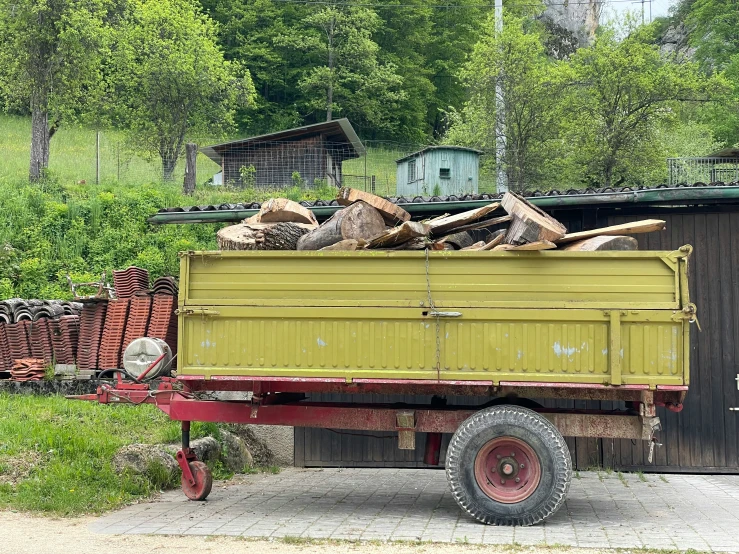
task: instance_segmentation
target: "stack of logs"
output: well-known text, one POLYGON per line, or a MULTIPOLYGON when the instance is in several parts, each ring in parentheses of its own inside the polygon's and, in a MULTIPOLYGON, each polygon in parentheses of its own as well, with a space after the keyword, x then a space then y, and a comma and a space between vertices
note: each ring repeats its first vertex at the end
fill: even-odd
POLYGON ((218 231, 218 245, 223 250, 415 250, 526 251, 546 250, 559 248, 568 251, 637 250, 637 240, 626 235, 662 230, 666 223, 661 220, 647 220, 569 234, 565 226, 517 194, 509 192, 499 202, 453 215, 445 215, 422 221, 412 221, 409 213, 401 207, 373 194, 349 188, 341 188, 336 199, 344 207, 319 226, 312 212, 298 203, 282 198, 271 199, 263 204, 259 212, 241 223, 218 231))

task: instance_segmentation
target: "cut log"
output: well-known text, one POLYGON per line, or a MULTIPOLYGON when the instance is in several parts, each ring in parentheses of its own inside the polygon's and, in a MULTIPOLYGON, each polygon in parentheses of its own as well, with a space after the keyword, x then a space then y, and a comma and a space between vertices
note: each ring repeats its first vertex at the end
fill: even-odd
POLYGON ((521 245, 501 244, 493 248, 493 251, 536 251, 554 249, 558 247, 553 242, 544 240, 545 241, 539 241, 528 243, 521 245))
POLYGON ((319 249, 322 251, 352 251, 364 248, 366 244, 366 241, 359 239, 345 239, 326 247, 319 249))
POLYGON ((260 223, 290 222, 319 225, 312 211, 296 202, 285 198, 271 198, 262 204, 258 214, 260 223))
POLYGON ((475 222, 454 228, 448 233, 444 233, 432 232, 432 236, 436 237, 456 233, 486 228, 508 222, 512 220, 512 216, 507 215, 505 216, 475 222))
POLYGON ((337 200, 340 205, 347 206, 359 201, 363 201, 378 210, 388 225, 395 225, 410 220, 411 216, 407 211, 402 208, 383 198, 373 194, 347 187, 342 187, 337 194, 337 200))
POLYGON ((494 249, 497 246, 503 242, 505 235, 505 230, 501 230, 501 232, 495 235, 493 239, 484 245, 480 250, 486 251, 494 249))
POLYGON ((573 242, 595 237, 599 235, 627 235, 651 232, 665 229, 666 223, 664 220, 654 220, 650 219, 617 225, 585 231, 567 234, 555 241, 559 244, 573 242))
POLYGON ((500 203, 493 203, 486 206, 439 219, 435 219, 429 222, 432 234, 436 236, 442 236, 453 230, 461 230, 460 228, 471 223, 479 220, 500 207, 500 203))
POLYGON ((346 239, 360 239, 367 240, 382 233, 385 229, 385 223, 379 211, 363 201, 358 201, 346 208, 336 212, 325 222, 319 227, 302 236, 298 242, 298 250, 318 250, 346 239))
POLYGON ((414 238, 398 246, 394 247, 388 248, 388 250, 423 250, 431 246, 426 237, 420 237, 414 238))
POLYGON ((602 235, 595 237, 575 242, 566 245, 562 250, 569 251, 629 251, 638 250, 638 242, 635 238, 626 236, 616 236, 602 235))
POLYGON ((395 227, 377 235, 368 242, 367 248, 375 249, 380 248, 391 248, 402 244, 412 239, 420 237, 425 237, 429 232, 429 225, 420 222, 406 221, 402 225, 395 227))
POLYGON ((451 244, 455 249, 459 250, 467 247, 472 245, 474 241, 471 235, 467 232, 461 232, 452 234, 446 236, 438 242, 447 244, 451 244))
POLYGON ((501 202, 503 207, 513 218, 504 242, 511 244, 520 244, 547 240, 554 241, 562 238, 566 233, 566 227, 543 211, 515 193, 507 192, 501 202))
POLYGON ((477 251, 482 250, 486 243, 483 241, 479 241, 467 247, 462 248, 461 250, 466 251, 477 251))
POLYGON ((218 231, 217 236, 218 245, 221 250, 295 250, 299 239, 309 231, 305 227, 294 223, 256 224, 251 225, 242 223, 224 228, 218 231))

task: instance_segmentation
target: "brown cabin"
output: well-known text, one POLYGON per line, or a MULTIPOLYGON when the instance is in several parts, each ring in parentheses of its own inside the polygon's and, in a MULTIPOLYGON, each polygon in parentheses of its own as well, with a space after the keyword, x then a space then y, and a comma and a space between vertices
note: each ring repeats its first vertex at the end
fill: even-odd
POLYGON ((344 118, 335 120, 205 147, 199 150, 220 166, 222 171, 222 183, 245 187, 284 187, 300 184, 312 186, 323 181, 332 186, 342 186, 342 161, 357 158, 365 154, 365 149, 349 121, 344 118))

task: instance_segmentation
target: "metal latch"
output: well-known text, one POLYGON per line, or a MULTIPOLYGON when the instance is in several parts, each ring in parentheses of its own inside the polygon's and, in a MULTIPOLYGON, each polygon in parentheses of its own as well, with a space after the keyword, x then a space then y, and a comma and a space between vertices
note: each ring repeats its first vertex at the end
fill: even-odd
POLYGON ((463 313, 454 311, 438 311, 435 310, 427 312, 430 317, 461 317, 463 313))
POLYGON ((194 315, 213 316, 220 315, 220 312, 215 310, 204 308, 185 308, 175 310, 175 314, 178 315, 182 314, 185 315, 194 315))
POLYGON ((674 321, 681 320, 686 320, 690 323, 696 323, 698 330, 702 332, 700 324, 697 317, 697 306, 693 303, 689 303, 679 312, 674 312, 672 318, 674 321))

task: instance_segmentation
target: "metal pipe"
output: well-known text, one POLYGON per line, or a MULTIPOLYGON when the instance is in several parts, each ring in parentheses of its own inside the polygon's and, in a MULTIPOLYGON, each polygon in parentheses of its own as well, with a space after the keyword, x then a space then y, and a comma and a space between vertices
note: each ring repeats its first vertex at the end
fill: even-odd
POLYGON ((190 446, 190 429, 191 421, 181 421, 182 443, 182 450, 185 451, 189 450, 190 446))

